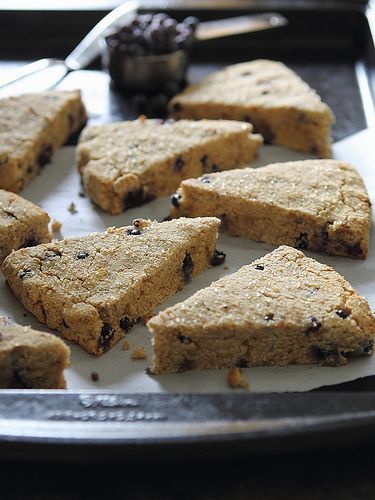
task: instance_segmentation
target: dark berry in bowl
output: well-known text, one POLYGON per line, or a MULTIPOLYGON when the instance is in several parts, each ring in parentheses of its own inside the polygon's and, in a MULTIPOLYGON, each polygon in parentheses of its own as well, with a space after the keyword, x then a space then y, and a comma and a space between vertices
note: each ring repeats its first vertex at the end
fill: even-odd
MULTIPOLYGON (((199 22, 197 18, 187 17, 182 23, 163 13, 137 15, 124 25, 115 29, 105 37, 102 43, 102 57, 103 63, 108 69, 115 87, 131 95, 136 94, 161 95, 171 97, 180 91, 185 78, 188 61, 189 52, 194 40, 194 34, 199 22), (167 86, 168 90, 163 89, 167 86)), ((152 103, 150 108, 156 108, 152 103)), ((159 96, 159 101, 163 100, 159 96)))

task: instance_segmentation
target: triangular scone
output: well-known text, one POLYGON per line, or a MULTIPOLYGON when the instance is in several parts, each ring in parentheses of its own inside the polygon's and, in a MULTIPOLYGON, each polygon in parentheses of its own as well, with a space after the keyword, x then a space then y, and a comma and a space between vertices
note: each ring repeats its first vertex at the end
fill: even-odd
POLYGON ((21 326, 10 322, 7 318, 0 316, 0 388, 11 388, 58 389, 66 387, 63 371, 69 364, 70 351, 63 341, 51 334, 35 330, 27 326, 21 326))
POLYGON ((366 300, 358 295, 344 278, 331 268, 305 256, 302 252, 286 246, 282 246, 253 263, 199 291, 185 301, 163 311, 149 320, 147 325, 153 334, 154 357, 151 371, 156 374, 194 369, 212 369, 239 366, 281 365, 318 363, 335 366, 347 363, 349 357, 372 354, 375 334, 375 319, 366 300))
POLYGON ((262 141, 261 136, 252 134, 252 125, 241 122, 225 121, 183 121, 179 122, 139 119, 134 121, 97 125, 86 128, 81 136, 77 154, 77 161, 85 189, 92 200, 104 210, 114 215, 126 209, 143 203, 156 197, 167 195, 175 191, 182 180, 191 177, 197 177, 203 173, 241 167, 253 160, 262 141))
POLYGON ((40 170, 44 165, 50 161, 54 150, 63 145, 71 135, 81 129, 87 119, 86 111, 82 102, 80 92, 76 91, 52 91, 35 94, 27 94, 0 99, 0 188, 15 192, 20 191, 40 170))
POLYGON ((134 226, 119 228, 109 228, 106 232, 73 238, 16 251, 7 257, 2 266, 2 270, 12 290, 26 308, 49 327, 60 331, 64 337, 78 343, 91 354, 99 355, 106 351, 123 336, 133 324, 152 313, 153 309, 179 290, 194 276, 200 273, 209 266, 215 251, 219 220, 215 218, 182 219, 159 223, 141 219, 134 221, 134 226))
POLYGON ((16 194, 5 190, 0 189, 0 264, 3 262, 4 258, 14 250, 24 247, 34 246, 41 243, 45 243, 51 241, 51 235, 48 228, 48 224, 50 220, 49 215, 38 206, 16 194))
POLYGON ((200 83, 191 85, 171 100, 169 107, 172 118, 203 119, 201 118, 242 120, 251 122, 255 130, 263 135, 265 142, 284 145, 291 148, 316 154, 323 158, 331 156, 331 126, 334 120, 331 110, 312 89, 291 70, 281 63, 267 60, 257 60, 249 62, 233 65, 211 74, 200 83))
POLYGON ((368 253, 369 235, 371 223, 371 205, 364 183, 356 170, 349 164, 333 160, 307 160, 294 162, 278 163, 255 169, 250 168, 214 174, 206 175, 198 179, 191 179, 183 181, 178 191, 172 198, 173 205, 172 216, 216 216, 222 219, 224 229, 228 234, 276 244, 285 244, 302 249, 356 258, 365 259, 368 253))

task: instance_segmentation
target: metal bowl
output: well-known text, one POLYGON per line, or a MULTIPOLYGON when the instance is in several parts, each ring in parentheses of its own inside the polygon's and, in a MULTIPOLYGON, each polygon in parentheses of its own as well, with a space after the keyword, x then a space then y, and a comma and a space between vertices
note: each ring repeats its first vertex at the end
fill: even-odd
POLYGON ((183 50, 178 50, 171 53, 157 55, 139 56, 134 56, 113 52, 104 41, 105 48, 102 51, 102 57, 103 65, 108 68, 109 73, 115 85, 123 91, 133 93, 138 92, 153 93, 159 90, 166 84, 172 81, 177 82, 182 82, 185 78, 189 60, 187 52, 183 50))

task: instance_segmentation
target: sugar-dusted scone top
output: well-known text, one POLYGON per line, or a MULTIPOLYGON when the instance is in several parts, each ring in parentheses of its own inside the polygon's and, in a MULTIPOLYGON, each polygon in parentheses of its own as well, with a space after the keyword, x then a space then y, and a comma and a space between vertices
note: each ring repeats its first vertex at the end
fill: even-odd
POLYGON ((179 290, 194 276, 200 273, 209 266, 215 251, 219 220, 215 218, 181 219, 159 223, 141 219, 134 221, 134 226, 119 228, 109 228, 106 232, 77 237, 14 252, 5 259, 1 269, 12 290, 26 308, 40 320, 51 328, 59 330, 63 336, 78 343, 89 352, 96 355, 102 354, 121 338, 135 322, 152 313, 153 309, 179 290))
POLYGON ((273 164, 255 169, 250 168, 206 175, 197 179, 184 180, 176 194, 172 199, 173 205, 172 216, 219 216, 223 221, 223 229, 232 235, 278 244, 286 244, 298 248, 363 259, 367 257, 371 222, 371 204, 363 180, 352 165, 336 160, 307 160, 273 164))
POLYGON ((32 94, 26 94, 0 99, 0 187, 17 193, 29 182, 51 158, 54 150, 64 144, 71 135, 81 128, 87 119, 86 112, 81 99, 80 92, 76 91, 51 91, 32 94))
POLYGON ((66 387, 63 371, 69 364, 70 351, 63 341, 51 334, 38 331, 27 326, 21 326, 11 322, 7 318, 0 316, 0 388, 13 388, 58 389, 66 387))
POLYGON ((51 241, 51 235, 48 228, 49 218, 48 214, 39 207, 34 204, 11 192, 0 189, 0 264, 3 262, 4 258, 14 250, 24 247, 33 246, 51 241))
POLYGON ((297 75, 282 63, 268 60, 255 60, 253 61, 232 65, 210 74, 198 84, 190 85, 171 100, 169 107, 171 115, 176 118, 203 119, 201 118, 244 120, 253 123, 256 132, 262 133, 266 142, 284 145, 296 149, 317 154, 322 157, 331 157, 331 128, 333 117, 331 110, 311 88, 297 75))
POLYGON ((253 263, 199 291, 185 301, 168 308, 149 320, 147 325, 153 334, 154 358, 151 370, 156 374, 181 371, 188 369, 206 369, 239 366, 304 364, 315 363, 334 365, 344 364, 353 356, 358 356, 372 353, 375 335, 375 319, 366 300, 358 295, 346 280, 330 267, 305 256, 301 251, 286 246, 282 246, 253 263))
POLYGON ((104 210, 115 214, 153 198, 170 194, 177 188, 182 179, 199 176, 203 173, 244 166, 253 160, 262 141, 261 136, 252 134, 252 125, 231 121, 184 121, 176 122, 140 118, 139 120, 90 126, 85 129, 81 136, 77 152, 77 162, 84 186, 90 198, 104 210))

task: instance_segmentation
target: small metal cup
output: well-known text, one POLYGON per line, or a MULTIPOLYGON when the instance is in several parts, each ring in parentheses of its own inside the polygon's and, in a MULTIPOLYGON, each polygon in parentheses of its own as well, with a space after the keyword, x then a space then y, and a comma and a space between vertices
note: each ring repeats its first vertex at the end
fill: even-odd
POLYGON ((188 56, 185 50, 180 50, 170 53, 157 55, 139 56, 133 56, 125 54, 110 54, 110 50, 107 46, 103 57, 103 62, 108 68, 111 77, 116 86, 125 91, 151 93, 160 88, 165 84, 172 81, 180 82, 184 80, 188 64, 188 56))

